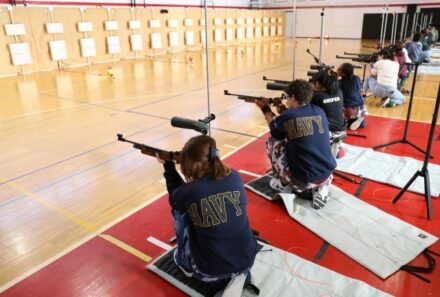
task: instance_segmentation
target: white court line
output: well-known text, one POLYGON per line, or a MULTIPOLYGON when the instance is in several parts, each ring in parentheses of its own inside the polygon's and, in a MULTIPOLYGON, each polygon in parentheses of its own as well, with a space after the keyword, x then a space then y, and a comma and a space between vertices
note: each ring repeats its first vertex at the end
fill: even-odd
POLYGON ((26 272, 14 279, 5 284, 0 287, 0 293, 15 285, 30 276, 57 260, 79 247, 88 241, 92 239, 97 237, 97 234, 99 234, 127 218, 160 198, 164 196, 168 192, 164 191, 153 197, 149 200, 135 208, 130 211, 124 215, 107 224, 101 228, 98 229, 95 234, 91 234, 78 241, 57 254, 49 258, 26 272))
POLYGON ((228 148, 235 149, 238 147, 226 144, 223 144, 223 146, 228 148))
POLYGON ((240 169, 240 170, 237 171, 240 173, 241 173, 252 176, 259 178, 263 176, 255 173, 240 169))
MULTIPOLYGON (((128 212, 124 215, 116 219, 97 230, 95 234, 91 234, 73 244, 57 254, 49 258, 26 272, 12 280, 0 287, 0 293, 15 285, 35 273, 74 250, 91 239, 96 237, 96 234, 101 233, 132 215, 167 194, 168 192, 164 191, 148 200, 144 203, 135 208, 128 212)), ((247 141, 243 144, 225 155, 222 159, 226 158, 255 140, 256 139, 252 138, 247 141)), ((256 136, 260 137, 266 133, 266 131, 256 136)))
POLYGON ((167 251, 170 251, 173 247, 162 241, 154 237, 150 236, 146 239, 146 240, 151 243, 167 251))

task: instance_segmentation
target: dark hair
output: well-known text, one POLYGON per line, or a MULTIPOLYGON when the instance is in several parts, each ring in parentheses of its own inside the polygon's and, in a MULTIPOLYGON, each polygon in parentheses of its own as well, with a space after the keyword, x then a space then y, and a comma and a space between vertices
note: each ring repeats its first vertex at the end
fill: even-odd
POLYGON ((199 136, 193 137, 187 141, 182 150, 181 169, 182 172, 186 178, 191 180, 198 179, 204 176, 207 176, 213 179, 220 179, 228 175, 231 171, 219 158, 215 140, 211 137, 206 135, 201 135, 199 136))
POLYGON ((380 50, 378 53, 379 56, 382 56, 383 59, 393 60, 393 53, 391 49, 383 48, 385 49, 380 50))
POLYGON ((413 36, 413 37, 412 41, 415 42, 419 42, 422 36, 420 32, 416 32, 413 36))
POLYGON ((343 81, 344 81, 348 89, 352 89, 354 82, 354 68, 352 64, 348 63, 344 63, 338 68, 338 72, 340 72, 343 74, 344 74, 341 79, 343 81))
POLYGON ((309 82, 305 80, 301 79, 297 79, 293 81, 292 81, 285 90, 285 92, 289 97, 294 96, 297 101, 301 104, 309 104, 312 98, 313 94, 313 89, 309 82))
POLYGON ((310 81, 314 82, 318 82, 321 86, 323 86, 326 91, 329 95, 336 95, 338 90, 338 81, 336 73, 330 70, 331 71, 325 70, 321 70, 315 74, 310 81))
POLYGON ((393 45, 393 48, 394 54, 399 55, 401 55, 403 52, 403 46, 402 42, 398 41, 393 45))

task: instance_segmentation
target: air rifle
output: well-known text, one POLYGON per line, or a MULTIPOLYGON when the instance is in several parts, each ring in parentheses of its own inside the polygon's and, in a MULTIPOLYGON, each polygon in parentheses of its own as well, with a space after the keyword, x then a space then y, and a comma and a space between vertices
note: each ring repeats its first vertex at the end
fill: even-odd
MULTIPOLYGON (((339 59, 347 59, 351 60, 355 62, 364 63, 374 63, 376 62, 378 57, 374 55, 367 55, 349 56, 342 56, 336 55, 336 58, 339 59)), ((360 68, 362 67, 357 67, 360 68)))
POLYGON ((259 101, 264 105, 270 105, 277 106, 281 104, 282 104, 282 100, 285 99, 285 95, 283 93, 281 97, 277 97, 271 98, 260 96, 252 96, 239 94, 235 94, 231 93, 227 90, 224 90, 224 95, 231 96, 237 96, 237 98, 246 101, 244 102, 249 102, 256 103, 254 102, 259 101))
POLYGON ((265 81, 271 81, 275 83, 283 84, 288 85, 292 82, 290 81, 282 80, 274 79, 266 78, 268 77, 264 76, 261 78, 265 81))
MULTIPOLYGON (((344 52, 344 55, 348 55, 346 56, 338 56, 337 54, 336 58, 341 59, 351 59, 352 61, 364 63, 375 63, 378 59, 379 55, 380 55, 382 50, 380 50, 370 54, 354 53, 344 52)), ((393 47, 391 46, 390 46, 383 48, 392 51, 393 47)))
POLYGON ((165 161, 176 161, 176 163, 180 163, 181 161, 181 152, 177 151, 176 152, 168 151, 167 151, 153 147, 138 143, 125 139, 122 134, 117 134, 118 141, 127 142, 133 144, 134 149, 138 149, 141 150, 141 153, 147 155, 151 156, 156 157, 156 154, 158 154, 159 158, 165 161))
POLYGON ((274 79, 270 79, 265 76, 263 76, 263 80, 267 81, 271 81, 266 84, 266 88, 269 90, 271 90, 284 91, 288 86, 291 82, 291 81, 282 80, 274 79))

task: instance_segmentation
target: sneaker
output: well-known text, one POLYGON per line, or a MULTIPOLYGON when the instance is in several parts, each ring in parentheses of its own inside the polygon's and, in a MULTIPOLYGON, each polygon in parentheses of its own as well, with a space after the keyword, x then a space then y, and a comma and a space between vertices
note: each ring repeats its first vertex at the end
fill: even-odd
POLYGON ((173 256, 174 262, 185 275, 185 276, 189 278, 193 277, 194 273, 186 270, 183 266, 179 265, 177 259, 177 254, 178 250, 177 247, 174 251, 173 256))
POLYGON ((364 116, 360 116, 362 117, 358 117, 355 121, 354 120, 351 124, 349 128, 352 130, 357 130, 361 125, 365 117, 364 116))
POLYGON ((337 154, 336 159, 339 159, 345 156, 345 151, 343 147, 341 146, 340 146, 337 154))
POLYGON ((387 107, 387 104, 390 103, 391 99, 390 97, 386 97, 381 100, 383 100, 380 107, 382 108, 387 107))
POLYGON ((312 207, 317 210, 323 208, 326 204, 328 200, 328 195, 330 187, 331 179, 330 179, 324 183, 313 189, 313 194, 312 207))
POLYGON ((269 183, 271 188, 276 191, 282 193, 290 193, 292 192, 292 188, 288 185, 283 185, 281 181, 280 180, 276 178, 272 178, 269 183))
POLYGON ((387 103, 385 107, 387 108, 391 108, 396 106, 397 105, 393 102, 389 102, 388 105, 387 103))

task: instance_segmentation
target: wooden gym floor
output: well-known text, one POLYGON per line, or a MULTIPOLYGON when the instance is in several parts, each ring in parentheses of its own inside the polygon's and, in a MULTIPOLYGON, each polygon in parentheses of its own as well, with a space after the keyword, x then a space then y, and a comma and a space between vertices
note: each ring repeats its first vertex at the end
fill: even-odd
MULTIPOLYGON (((186 140, 198 133, 171 127, 170 118, 174 116, 201 119, 208 115, 204 51, 195 51, 135 60, 127 60, 108 65, 93 65, 83 68, 75 68, 0 79, 1 162, 0 169, 0 292, 11 286, 92 238, 98 236, 123 249, 131 249, 114 236, 106 236, 102 232, 162 196, 165 190, 161 165, 152 158, 142 155, 128 144, 116 141, 116 134, 121 133, 129 139, 168 150, 179 150, 186 140), (107 77, 106 70, 111 65, 116 78, 107 77), (193 63, 188 62, 188 55, 193 56, 193 63)), ((217 47, 210 50, 211 110, 217 117, 212 123, 212 136, 216 138, 224 157, 268 131, 259 110, 253 105, 222 94, 224 89, 243 94, 277 96, 279 92, 266 90, 262 76, 286 80, 292 78, 292 40, 281 39, 245 45, 217 47)), ((421 74, 417 79, 412 116, 414 121, 431 122, 440 76, 421 74)), ((325 41, 323 59, 326 64, 337 66, 345 61, 335 59, 345 51, 356 52, 373 51, 362 48, 362 42, 355 40, 330 40, 325 41)), ((296 77, 303 77, 314 59, 304 51, 309 47, 318 56, 319 40, 298 39, 295 69, 296 77)), ((368 98, 369 113, 375 115, 404 119, 408 104, 391 109, 376 108, 379 98, 368 98)), ((146 261, 148 256, 137 250, 131 252, 146 261)), ((370 131, 382 134, 380 126, 370 131)))

